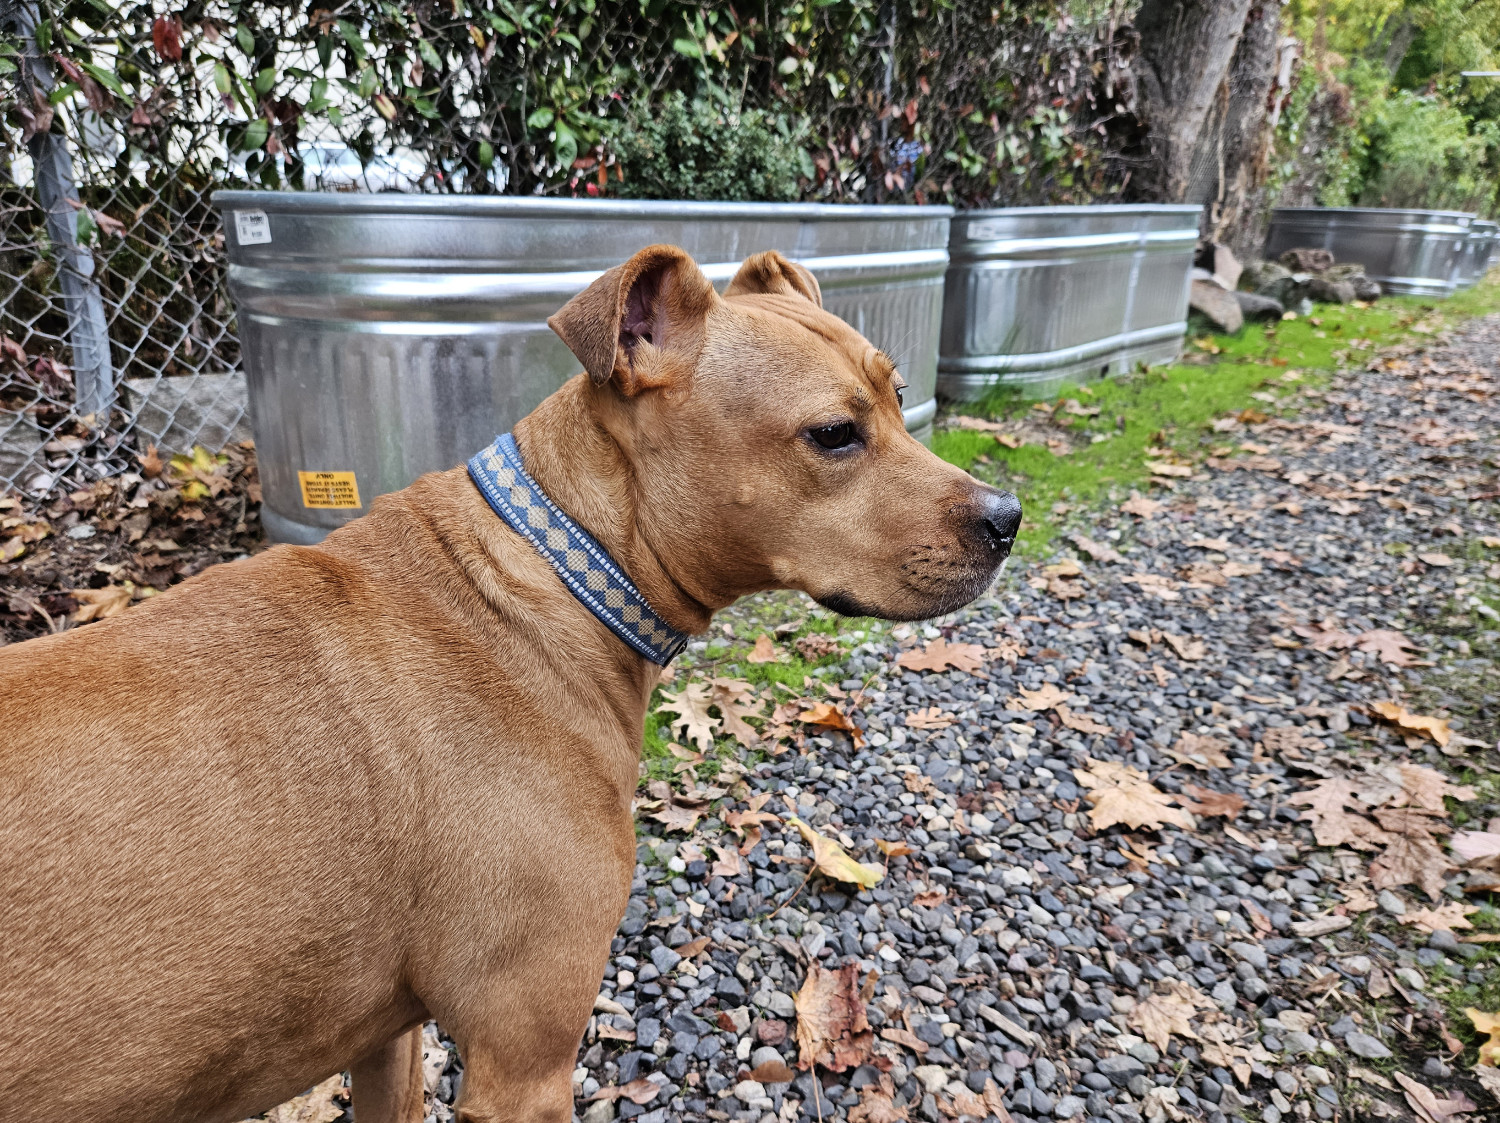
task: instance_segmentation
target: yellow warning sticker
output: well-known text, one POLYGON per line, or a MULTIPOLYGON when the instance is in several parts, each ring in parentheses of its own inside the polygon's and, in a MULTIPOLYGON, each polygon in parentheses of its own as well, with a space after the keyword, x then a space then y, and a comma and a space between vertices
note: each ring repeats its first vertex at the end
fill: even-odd
POLYGON ((335 509, 360 508, 361 504, 355 474, 348 471, 299 471, 298 475, 304 506, 308 508, 335 509))

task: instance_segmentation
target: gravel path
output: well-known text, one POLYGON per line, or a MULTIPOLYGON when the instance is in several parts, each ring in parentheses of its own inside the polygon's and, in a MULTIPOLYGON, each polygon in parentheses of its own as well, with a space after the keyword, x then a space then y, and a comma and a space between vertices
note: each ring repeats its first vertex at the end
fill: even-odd
MULTIPOLYGON (((1432 684, 1488 678, 1488 721, 1496 717, 1495 665, 1439 632, 1500 626, 1472 591, 1500 586, 1500 553, 1476 541, 1496 534, 1499 316, 1422 350, 1388 354, 1309 399, 1295 419, 1224 419, 1213 436, 1226 447, 1134 502, 1085 523, 1052 567, 1012 568, 990 598, 934 626, 843 636, 854 652, 831 673, 867 744, 825 726, 805 726, 800 748, 701 783, 730 789, 687 834, 643 817, 637 876, 575 1077, 582 1119, 893 1122, 968 1116, 1120 1123, 1167 1120, 1413 1118, 1394 1073, 1469 1094, 1487 1119, 1500 1109, 1441 1046, 1448 1023, 1432 981, 1493 983, 1493 965, 1466 963, 1481 948, 1401 921, 1431 902, 1413 885, 1375 892, 1367 852, 1318 846, 1293 795, 1341 769, 1399 761, 1453 771, 1466 763, 1374 718, 1373 702, 1420 699, 1432 684), (872 1036, 848 1041, 860 1064, 799 1069, 797 998, 813 964, 830 971, 850 965, 872 1036), (1131 765, 1159 792, 1209 811, 1211 792, 1244 800, 1157 829, 1093 828, 1089 761, 1131 765), (755 824, 752 808, 786 817, 789 809, 865 863, 884 864, 876 839, 909 846, 872 889, 807 877, 808 839, 778 817, 755 824), (894 659, 936 637, 985 647, 992 658, 972 673, 903 671, 894 659), (1061 708, 1045 705, 1047 683, 1070 698, 1061 708)), ((1470 722, 1489 748, 1457 738, 1448 750, 1494 771, 1494 727, 1470 722)), ((1466 806, 1479 823, 1500 814, 1493 785, 1466 806)), ((450 1100, 460 1069, 450 1056, 438 1100, 450 1100)), ((1449 871, 1443 902, 1462 898, 1462 873, 1449 871)), ((1275 389, 1300 393, 1294 371, 1275 389)))

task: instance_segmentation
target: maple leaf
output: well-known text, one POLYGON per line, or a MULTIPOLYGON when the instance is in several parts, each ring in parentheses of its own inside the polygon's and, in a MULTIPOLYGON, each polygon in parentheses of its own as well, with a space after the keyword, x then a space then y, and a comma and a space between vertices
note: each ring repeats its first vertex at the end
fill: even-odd
POLYGON ((1454 867, 1430 832, 1434 829, 1446 829, 1445 825, 1420 812, 1409 809, 1381 810, 1373 812, 1385 833, 1384 842, 1387 848, 1372 863, 1370 869, 1371 882, 1376 889, 1394 888, 1406 884, 1417 884, 1435 901, 1440 898, 1445 882, 1445 873, 1454 867))
POLYGON ((669 830, 692 832, 703 813, 702 809, 685 807, 673 802, 665 802, 661 807, 649 813, 647 817, 663 824, 669 830))
POLYGON ((762 633, 757 639, 750 653, 746 656, 747 662, 754 664, 762 664, 782 661, 782 657, 776 649, 772 640, 768 634, 762 633))
POLYGON ((1044 684, 1040 689, 1034 691, 1024 688, 1019 688, 1019 699, 1025 709, 1038 712, 1053 708, 1068 701, 1071 695, 1059 689, 1057 685, 1049 682, 1044 684))
POLYGON ((796 720, 804 724, 819 726, 841 730, 849 734, 855 748, 862 746, 865 740, 864 735, 851 719, 830 702, 822 702, 814 705, 808 710, 797 716, 796 720))
POLYGON ((1434 717, 1412 714, 1400 703, 1389 701, 1381 701, 1373 704, 1371 708, 1378 716, 1402 728, 1426 734, 1441 747, 1447 745, 1452 736, 1447 720, 1434 717))
POLYGON ((884 878, 886 872, 877 866, 859 863, 847 854, 839 843, 819 833, 799 817, 791 816, 785 822, 796 828, 813 850, 814 868, 828 878, 866 888, 870 888, 884 878))
POLYGON ((1402 763, 1399 768, 1405 799, 1396 806, 1405 804, 1442 815, 1447 813, 1443 797, 1451 797, 1460 801, 1470 801, 1477 798, 1477 791, 1472 786, 1451 784, 1443 774, 1430 768, 1402 763))
POLYGON ((1428 932, 1443 930, 1451 931, 1462 928, 1474 927, 1466 918, 1466 913, 1477 911, 1477 907, 1468 905, 1460 901, 1449 901, 1433 909, 1419 909, 1409 910, 1402 916, 1398 918, 1402 923, 1412 924, 1428 932))
POLYGON ((695 682, 688 684, 675 695, 664 691, 657 712, 674 713, 678 716, 670 722, 669 729, 675 734, 686 737, 706 752, 712 748, 715 731, 721 726, 721 720, 710 715, 709 709, 713 702, 711 690, 707 684, 695 682))
POLYGON ((725 678, 715 678, 710 681, 712 703, 720 710, 724 730, 748 747, 759 740, 759 732, 743 719, 748 716, 760 717, 761 702, 748 682, 725 678))
POLYGON ((848 1123, 905 1123, 910 1118, 907 1108, 894 1105, 895 1088, 889 1073, 880 1073, 878 1082, 867 1083, 859 1089, 860 1103, 848 1111, 848 1123))
POLYGON ((945 713, 938 707, 934 706, 906 714, 903 722, 908 728, 923 729, 942 729, 954 724, 955 719, 952 715, 945 713))
POLYGON ((1181 659, 1185 661, 1198 661, 1204 659, 1207 653, 1206 644, 1203 640, 1164 632, 1163 637, 1181 659))
POLYGON ((1182 733, 1168 754, 1178 763, 1202 770, 1213 768, 1227 769, 1231 767, 1231 762, 1226 753, 1230 746, 1225 742, 1216 738, 1189 733, 1182 733))
POLYGON ((1428 1087, 1398 1071, 1393 1076, 1404 1090, 1406 1100, 1419 1117, 1432 1123, 1446 1123, 1463 1113, 1475 1110, 1477 1106, 1460 1091, 1454 1091, 1451 1096, 1441 1099, 1428 1087))
POLYGON ((1193 784, 1185 784, 1182 789, 1190 799, 1185 799, 1179 796, 1178 801, 1181 805, 1194 814, 1206 817, 1223 816, 1230 819, 1236 818, 1247 804, 1243 797, 1232 793, 1222 793, 1193 784))
POLYGON ((1075 714, 1066 705, 1058 705, 1055 711, 1063 726, 1070 729, 1088 734, 1095 734, 1106 735, 1114 732, 1110 726, 1101 723, 1085 715, 1075 714))
POLYGON ((1500 1065, 1500 1014, 1482 1012, 1476 1008, 1467 1008, 1463 1011, 1478 1032, 1488 1035, 1488 1039, 1479 1046, 1478 1064, 1482 1066, 1493 1066, 1500 1065))
POLYGON ((1310 789, 1297 793, 1288 799, 1288 805, 1307 807, 1300 818, 1312 824, 1315 839, 1319 845, 1330 846, 1349 845, 1359 849, 1375 849, 1386 841, 1386 835, 1362 815, 1348 813, 1347 807, 1364 810, 1356 795, 1356 785, 1348 778, 1339 777, 1317 780, 1310 789))
POLYGON ((1130 499, 1120 505, 1119 509, 1124 513, 1131 514, 1147 520, 1151 519, 1163 508, 1164 504, 1133 493, 1130 499))
POLYGON ((966 673, 972 673, 984 663, 986 654, 985 648, 978 644, 949 644, 940 636, 933 640, 922 649, 911 648, 901 654, 896 664, 903 668, 916 671, 926 670, 939 671, 949 666, 966 673))
POLYGON ((809 967, 805 981, 795 997, 796 1035, 799 1052, 798 1067, 808 1071, 815 1063, 838 1073, 868 1062, 873 1054, 874 1035, 866 1016, 866 1006, 859 989, 858 965, 851 963, 835 970, 828 970, 815 963, 809 967))
POLYGON ((1085 770, 1073 769, 1078 781, 1088 790, 1093 807, 1089 814, 1093 826, 1097 831, 1116 824, 1155 829, 1169 823, 1191 830, 1196 829, 1195 821, 1187 811, 1170 805, 1171 797, 1152 785, 1145 774, 1129 766, 1107 761, 1097 761, 1089 758, 1085 770))
POLYGON ((1361 633, 1357 640, 1357 646, 1360 651, 1376 654, 1382 662, 1401 667, 1410 666, 1414 661, 1406 649, 1416 649, 1417 645, 1398 631, 1387 629, 1377 629, 1361 633))
POLYGON ((1190 1020, 1199 1009, 1209 1009, 1216 1005, 1212 999, 1195 988, 1176 980, 1167 979, 1167 993, 1155 993, 1135 1007, 1128 1016, 1128 1023, 1141 1031, 1142 1036, 1165 1053, 1171 1034, 1197 1039, 1199 1034, 1191 1027, 1190 1020))
POLYGON ((307 1092, 271 1110, 264 1117, 267 1123, 327 1123, 342 1118, 345 1106, 333 1102, 346 1096, 342 1074, 336 1074, 317 1085, 307 1092))

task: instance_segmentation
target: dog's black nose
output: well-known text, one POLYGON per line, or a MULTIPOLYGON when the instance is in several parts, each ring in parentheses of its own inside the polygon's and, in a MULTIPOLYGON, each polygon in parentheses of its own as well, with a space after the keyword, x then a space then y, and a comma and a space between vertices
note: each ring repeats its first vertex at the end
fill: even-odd
POLYGON ((1008 553, 1013 544, 1022 519, 1022 508, 1016 496, 1011 493, 991 488, 984 488, 980 499, 982 532, 990 547, 997 552, 1008 553))

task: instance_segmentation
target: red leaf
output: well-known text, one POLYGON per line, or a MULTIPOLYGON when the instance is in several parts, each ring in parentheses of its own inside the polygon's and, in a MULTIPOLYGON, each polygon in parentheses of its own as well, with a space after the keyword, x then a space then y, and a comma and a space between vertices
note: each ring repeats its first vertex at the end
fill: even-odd
POLYGON ((181 36, 182 26, 180 17, 172 17, 160 16, 153 22, 152 33, 153 44, 158 55, 164 60, 173 62, 180 61, 182 57, 181 36))

